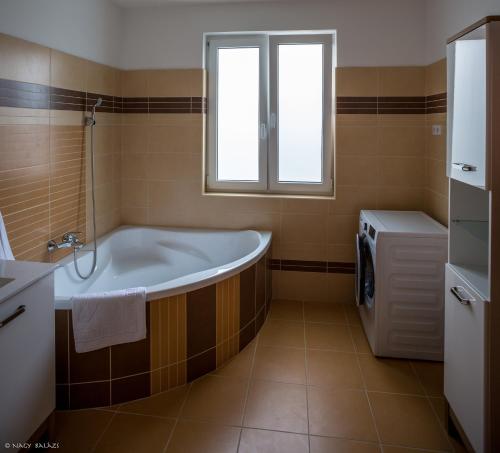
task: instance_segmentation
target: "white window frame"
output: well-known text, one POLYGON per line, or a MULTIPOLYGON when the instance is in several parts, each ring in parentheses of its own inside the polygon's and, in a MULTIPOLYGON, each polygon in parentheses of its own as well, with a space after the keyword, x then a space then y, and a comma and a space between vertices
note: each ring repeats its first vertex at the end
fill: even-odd
POLYGON ((207 50, 206 61, 208 72, 208 91, 207 146, 205 154, 205 193, 248 193, 278 195, 300 195, 333 196, 333 91, 332 78, 333 71, 334 33, 330 32, 315 33, 267 32, 256 34, 240 35, 230 34, 206 35, 207 50), (303 44, 306 43, 323 43, 323 138, 322 161, 322 181, 318 183, 286 182, 278 182, 278 155, 279 151, 278 136, 279 117, 278 106, 278 44, 303 44), (259 181, 217 181, 217 83, 218 79, 217 64, 218 49, 229 47, 259 47, 260 51, 259 92, 260 127, 259 148, 259 181))

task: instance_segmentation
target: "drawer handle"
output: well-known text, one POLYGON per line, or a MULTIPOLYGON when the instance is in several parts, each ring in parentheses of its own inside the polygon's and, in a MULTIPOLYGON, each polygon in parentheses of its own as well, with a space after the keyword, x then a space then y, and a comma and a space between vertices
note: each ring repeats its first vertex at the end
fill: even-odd
POLYGON ((466 305, 468 305, 475 300, 474 298, 469 296, 469 295, 466 290, 462 287, 461 286, 457 286, 455 287, 451 287, 450 290, 451 292, 461 304, 466 305), (465 295, 466 295, 470 297, 464 297, 465 295))
POLYGON ((15 312, 10 315, 0 322, 0 328, 2 328, 26 311, 26 306, 24 305, 20 305, 15 311, 15 312))
POLYGON ((457 163, 453 163, 454 166, 456 166, 460 167, 462 171, 467 172, 472 172, 477 170, 477 167, 469 164, 458 162, 457 163))

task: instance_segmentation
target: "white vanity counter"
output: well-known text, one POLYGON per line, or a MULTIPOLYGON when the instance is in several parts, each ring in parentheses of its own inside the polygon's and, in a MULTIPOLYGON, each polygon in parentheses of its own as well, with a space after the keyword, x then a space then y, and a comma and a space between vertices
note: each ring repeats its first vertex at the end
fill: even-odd
POLYGON ((8 260, 0 260, 0 303, 2 303, 20 292, 40 279, 53 272, 58 266, 57 264, 8 260), (6 283, 4 279, 14 279, 11 281, 6 283))

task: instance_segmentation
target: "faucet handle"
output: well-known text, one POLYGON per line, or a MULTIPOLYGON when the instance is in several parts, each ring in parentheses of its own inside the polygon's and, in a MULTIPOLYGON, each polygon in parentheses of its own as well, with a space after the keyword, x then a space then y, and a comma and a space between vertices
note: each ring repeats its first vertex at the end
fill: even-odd
POLYGON ((64 233, 62 238, 63 242, 69 242, 76 243, 80 242, 80 240, 78 236, 82 234, 82 232, 67 232, 65 233, 64 233))

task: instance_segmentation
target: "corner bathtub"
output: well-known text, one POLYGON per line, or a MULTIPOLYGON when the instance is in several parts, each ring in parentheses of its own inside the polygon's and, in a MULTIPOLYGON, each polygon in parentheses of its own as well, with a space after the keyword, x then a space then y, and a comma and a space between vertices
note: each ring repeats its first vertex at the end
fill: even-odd
MULTIPOLYGON (((98 240, 98 258, 96 272, 87 280, 80 280, 75 273, 72 254, 61 260, 55 274, 57 408, 62 409, 75 409, 113 405, 155 394, 186 383, 221 366, 246 346, 255 336, 265 320, 271 300, 271 272, 269 268, 271 232, 180 229, 129 226, 119 228, 98 240), (80 354, 75 352, 71 318, 71 297, 76 294, 145 286, 147 290, 147 339, 80 354)), ((92 254, 81 250, 78 260, 81 273, 87 272, 91 265, 92 254)))

